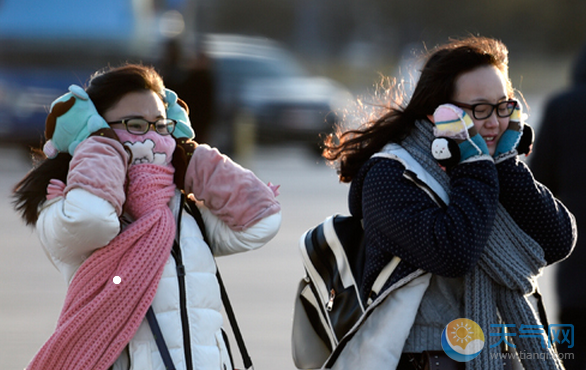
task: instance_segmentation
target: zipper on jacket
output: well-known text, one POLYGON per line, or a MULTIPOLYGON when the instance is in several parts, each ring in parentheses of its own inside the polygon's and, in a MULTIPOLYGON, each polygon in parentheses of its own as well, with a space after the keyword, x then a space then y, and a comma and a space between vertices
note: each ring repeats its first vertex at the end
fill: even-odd
POLYGON ((179 239, 180 241, 180 234, 181 216, 183 208, 183 198, 181 198, 181 204, 177 221, 177 230, 176 239, 173 246, 172 255, 175 261, 176 265, 177 278, 178 278, 180 313, 182 323, 183 339, 183 343, 186 365, 187 370, 193 370, 190 332, 187 306, 187 302, 185 280, 186 273, 182 258, 182 254, 179 239))

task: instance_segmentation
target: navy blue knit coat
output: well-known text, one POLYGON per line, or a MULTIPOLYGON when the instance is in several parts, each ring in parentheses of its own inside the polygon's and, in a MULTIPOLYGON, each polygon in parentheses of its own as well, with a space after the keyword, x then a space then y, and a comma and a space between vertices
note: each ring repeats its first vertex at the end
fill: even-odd
POLYGON ((361 293, 365 301, 377 275, 393 256, 399 256, 403 261, 382 290, 418 268, 446 277, 460 277, 471 271, 475 266, 484 250, 495 218, 497 202, 501 202, 517 224, 543 248, 548 265, 569 256, 576 240, 575 220, 566 208, 541 184, 535 181, 528 167, 515 157, 498 164, 485 160, 459 164, 449 171, 450 180, 449 205, 445 208, 438 206, 430 196, 403 175, 404 167, 399 161, 385 158, 372 158, 364 164, 352 183, 349 194, 349 208, 352 215, 363 218, 365 233, 365 262, 361 293))

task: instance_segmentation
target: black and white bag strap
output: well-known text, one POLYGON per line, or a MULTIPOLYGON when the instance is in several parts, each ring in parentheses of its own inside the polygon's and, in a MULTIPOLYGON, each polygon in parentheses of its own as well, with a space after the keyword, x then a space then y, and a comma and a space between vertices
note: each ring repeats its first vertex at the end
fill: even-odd
POLYGON ((368 299, 367 304, 368 305, 372 304, 372 296, 378 296, 381 290, 396 268, 401 260, 398 256, 394 256, 391 260, 383 269, 379 274, 374 282, 368 299))

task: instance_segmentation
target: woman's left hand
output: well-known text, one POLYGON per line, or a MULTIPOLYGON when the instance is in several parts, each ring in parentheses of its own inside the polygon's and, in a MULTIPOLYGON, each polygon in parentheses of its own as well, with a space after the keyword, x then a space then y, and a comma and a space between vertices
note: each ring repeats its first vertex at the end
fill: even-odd
POLYGON ((490 159, 488 148, 485 142, 479 134, 471 117, 462 109, 452 104, 443 104, 436 108, 433 116, 428 117, 434 124, 433 132, 436 137, 432 142, 431 151, 433 156, 441 166, 448 167, 452 167, 461 162, 468 160, 473 157, 481 158, 485 157, 490 159))
POLYGON ((512 114, 509 119, 509 124, 506 131, 504 132, 500 138, 493 156, 496 163, 502 162, 504 160, 517 155, 518 154, 516 150, 522 137, 525 124, 524 121, 524 116, 522 106, 520 102, 516 100, 517 104, 512 114))

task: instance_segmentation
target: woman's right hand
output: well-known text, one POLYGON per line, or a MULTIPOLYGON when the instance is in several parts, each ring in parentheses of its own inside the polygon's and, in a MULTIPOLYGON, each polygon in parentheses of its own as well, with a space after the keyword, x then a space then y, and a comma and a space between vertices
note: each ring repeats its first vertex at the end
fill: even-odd
POLYGON ((70 169, 67 178, 67 183, 64 193, 66 197, 68 192, 76 188, 81 188, 111 203, 119 216, 122 211, 122 206, 125 201, 124 185, 128 166, 129 154, 119 141, 108 136, 114 130, 106 129, 98 132, 80 143, 76 149, 70 163, 70 169), (103 131, 104 135, 100 135, 103 131))
POLYGON ((470 116, 463 109, 451 104, 443 104, 436 109, 433 116, 428 117, 434 124, 434 134, 436 138, 432 143, 432 154, 437 161, 443 166, 450 167, 474 157, 489 156, 488 148, 485 142, 478 133, 470 116))

